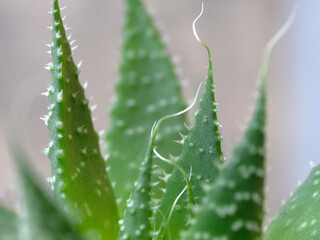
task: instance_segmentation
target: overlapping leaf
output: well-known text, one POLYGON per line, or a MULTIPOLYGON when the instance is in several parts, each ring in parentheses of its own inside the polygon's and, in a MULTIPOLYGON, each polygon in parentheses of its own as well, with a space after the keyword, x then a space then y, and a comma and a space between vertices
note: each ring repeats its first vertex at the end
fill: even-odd
MULTIPOLYGON (((190 181, 192 185, 195 202, 199 203, 204 194, 202 185, 211 183, 215 178, 217 174, 217 168, 223 160, 221 149, 221 136, 218 129, 219 125, 216 114, 217 110, 214 94, 214 90, 212 70, 212 61, 208 47, 209 60, 208 73, 205 85, 205 90, 202 98, 200 101, 200 107, 198 111, 195 115, 195 122, 193 126, 186 137, 182 138, 183 148, 181 155, 176 162, 183 168, 185 172, 191 172, 191 177, 190 181)), ((162 221, 169 211, 175 200, 185 187, 185 181, 183 176, 179 170, 175 169, 168 181, 168 185, 160 204, 159 212, 156 219, 156 225, 158 229, 162 221)), ((176 208, 171 218, 167 231, 168 239, 180 239, 179 234, 182 230, 187 228, 187 221, 190 212, 188 204, 188 195, 185 191, 177 203, 176 208)))
POLYGON ((264 240, 300 240, 304 239, 313 240, 318 240, 320 232, 320 164, 312 169, 310 175, 306 180, 296 191, 282 207, 276 217, 270 222, 265 234, 264 240))
POLYGON ((266 77, 271 50, 291 25, 295 15, 295 8, 287 22, 279 31, 268 43, 265 49, 263 61, 259 77, 259 83, 258 96, 252 117, 239 144, 235 148, 229 163, 223 168, 215 181, 211 184, 201 204, 196 211, 196 215, 192 221, 192 226, 186 233, 184 239, 191 240, 202 239, 236 240, 240 239, 253 240, 262 239, 262 224, 264 212, 263 208, 264 192, 264 172, 265 146, 266 96, 266 77))
POLYGON ((18 240, 17 225, 18 227, 18 218, 15 213, 1 206, 0 207, 0 232, 1 240, 18 240))
MULTIPOLYGON (((30 171, 26 166, 26 155, 19 147, 12 150, 18 164, 18 170, 21 188, 22 202, 21 200, 22 208, 22 218, 17 226, 20 227, 15 229, 17 234, 19 230, 19 239, 29 240, 41 239, 42 240, 85 240, 74 229, 72 225, 61 210, 61 209, 57 207, 44 191, 39 187, 38 182, 30 171)), ((18 239, 18 238, 3 238, 10 240, 18 239)), ((3 239, 2 234, 0 239, 3 239)))
POLYGON ((212 184, 196 214, 193 225, 189 231, 186 239, 190 240, 201 239, 226 239, 231 240, 242 239, 251 240, 261 238, 261 228, 263 216, 263 202, 264 196, 263 192, 264 176, 264 144, 265 132, 264 128, 265 124, 265 80, 263 79, 260 87, 258 101, 252 118, 239 145, 235 149, 229 164, 223 169, 213 184, 212 184))
POLYGON ((151 199, 150 195, 151 187, 150 183, 151 179, 153 156, 153 150, 155 138, 154 133, 151 137, 144 161, 142 163, 140 170, 139 176, 137 180, 134 184, 134 187, 129 199, 128 199, 124 215, 124 219, 120 221, 120 231, 118 237, 119 240, 124 240, 128 239, 135 240, 152 240, 151 229, 151 220, 152 214, 150 201, 151 199))
MULTIPOLYGON (((185 106, 181 98, 180 87, 177 81, 173 66, 169 59, 154 23, 145 9, 141 0, 125 0, 126 11, 125 9, 124 37, 121 54, 120 75, 119 81, 116 86, 116 98, 111 113, 111 124, 108 131, 107 138, 107 151, 109 155, 107 162, 109 177, 114 184, 115 194, 118 200, 120 213, 122 215, 125 208, 125 202, 128 198, 133 188, 134 181, 138 178, 140 165, 144 156, 148 143, 149 132, 154 122, 165 115, 179 111, 185 106)), ((180 147, 173 143, 173 140, 177 140, 179 137, 178 133, 183 125, 184 121, 184 117, 180 116, 165 123, 157 138, 157 145, 160 152, 176 155, 180 153, 180 147)), ((169 172, 171 168, 166 163, 161 166, 169 172)))
POLYGON ((69 43, 66 37, 65 29, 63 25, 57 0, 54 0, 52 12, 53 19, 51 52, 52 62, 48 66, 51 72, 51 83, 47 93, 50 101, 49 114, 44 119, 47 123, 49 128, 50 140, 49 147, 44 151, 50 159, 52 174, 50 181, 55 197, 66 205, 69 213, 77 216, 79 228, 84 232, 91 232, 94 237, 91 239, 102 239, 104 240, 115 239, 117 235, 117 209, 111 186, 108 179, 103 158, 100 153, 97 133, 94 130, 89 105, 89 100, 85 98, 84 89, 80 84, 78 79, 79 71, 72 58, 72 51, 69 43))

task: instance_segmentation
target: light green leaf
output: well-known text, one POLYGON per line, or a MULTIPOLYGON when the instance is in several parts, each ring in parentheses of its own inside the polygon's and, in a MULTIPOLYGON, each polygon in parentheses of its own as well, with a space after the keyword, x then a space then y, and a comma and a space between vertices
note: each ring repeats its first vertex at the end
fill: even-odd
POLYGON ((21 190, 21 219, 19 222, 19 239, 28 240, 33 240, 37 239, 46 240, 85 240, 75 230, 69 219, 65 216, 61 209, 55 205, 51 198, 45 193, 39 185, 39 180, 34 177, 34 173, 31 172, 27 166, 27 157, 25 153, 17 142, 14 142, 11 146, 13 155, 18 166, 18 173, 21 190))
POLYGON ((320 213, 320 164, 312 169, 310 175, 306 180, 296 191, 282 207, 274 219, 270 222, 265 234, 264 240, 300 240, 304 239, 311 240, 318 240, 320 232, 320 223, 319 219, 320 213))
MULTIPOLYGON (((107 161, 108 171, 110 179, 115 185, 115 195, 119 204, 120 215, 122 216, 125 208, 125 202, 128 198, 133 188, 134 181, 138 178, 139 172, 139 167, 143 159, 148 143, 149 132, 154 122, 163 116, 183 109, 185 105, 182 100, 181 96, 180 87, 172 64, 167 54, 158 32, 151 18, 147 12, 141 0, 125 0, 125 20, 123 32, 123 41, 121 55, 121 63, 119 68, 120 76, 115 89, 116 93, 116 98, 113 106, 111 110, 111 124, 108 131, 107 138, 107 150, 109 157, 107 161)), ((172 143, 179 138, 178 132, 182 129, 185 118, 180 116, 165 123, 159 133, 156 142, 159 151, 162 153, 177 155, 180 153, 181 149, 179 145, 172 143)), ((162 169, 164 169, 169 173, 172 169, 171 165, 160 163, 162 169)), ((159 190, 154 197, 161 195, 159 190)))
POLYGON ((51 166, 52 176, 49 180, 52 186, 55 198, 67 206, 71 215, 77 215, 79 228, 84 232, 95 232, 97 237, 92 239, 100 239, 107 240, 116 239, 118 218, 116 205, 111 186, 108 180, 104 161, 100 153, 99 146, 99 138, 94 129, 91 117, 91 112, 89 106, 89 100, 85 98, 84 89, 80 84, 78 78, 79 72, 78 67, 73 63, 71 47, 66 37, 65 29, 63 25, 57 0, 54 0, 52 12, 53 19, 51 52, 52 62, 48 66, 51 72, 51 83, 47 94, 50 100, 49 115, 44 118, 48 124, 50 139, 49 147, 45 151, 50 160, 51 166))
POLYGON ((1 240, 18 240, 17 225, 18 218, 15 213, 1 206, 0 207, 0 232, 1 240))

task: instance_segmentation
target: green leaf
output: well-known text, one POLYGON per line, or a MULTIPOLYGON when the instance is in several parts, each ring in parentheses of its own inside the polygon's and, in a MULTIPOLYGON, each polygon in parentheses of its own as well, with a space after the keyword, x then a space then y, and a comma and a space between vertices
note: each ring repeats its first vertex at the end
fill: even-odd
POLYGON ((155 137, 154 133, 150 140, 147 152, 146 153, 145 158, 141 165, 138 180, 134 184, 134 188, 127 202, 126 209, 124 215, 124 219, 119 221, 120 229, 118 237, 119 240, 152 240, 151 231, 151 223, 150 219, 152 215, 151 207, 150 202, 150 193, 151 187, 150 182, 151 178, 153 154, 153 150, 155 137))
POLYGON ((190 109, 194 105, 197 98, 200 87, 199 88, 196 97, 192 104, 187 108, 177 113, 170 114, 163 117, 158 121, 154 123, 151 131, 151 135, 146 154, 141 166, 138 179, 134 184, 134 188, 127 203, 127 206, 124 215, 124 219, 119 221, 120 223, 120 232, 118 236, 119 240, 131 239, 140 240, 155 239, 153 237, 160 233, 154 231, 154 229, 151 229, 151 221, 155 219, 152 213, 150 199, 151 201, 151 185, 152 166, 154 154, 155 153, 157 157, 163 161, 168 163, 179 170, 184 176, 188 186, 189 195, 192 205, 194 203, 192 187, 187 174, 178 164, 171 160, 168 160, 162 157, 155 149, 155 140, 161 124, 166 120, 182 115, 190 109))
MULTIPOLYGON (((191 181, 195 202, 198 204, 204 193, 202 185, 206 183, 210 183, 215 179, 217 172, 217 167, 222 163, 223 159, 221 148, 221 136, 219 133, 219 123, 217 119, 217 109, 214 94, 214 90, 212 70, 212 62, 209 49, 204 45, 208 51, 209 59, 208 73, 205 85, 205 89, 201 100, 199 109, 195 116, 195 122, 188 135, 182 139, 183 147, 182 153, 176 162, 183 168, 185 172, 191 172, 191 181)), ((166 216, 177 197, 181 193, 185 187, 185 180, 181 172, 177 169, 175 169, 169 179, 167 188, 162 199, 161 199, 159 212, 156 219, 156 225, 158 230, 164 215, 166 216)), ((180 197, 172 216, 168 228, 167 235, 167 239, 180 239, 179 234, 181 230, 186 229, 187 225, 187 221, 190 216, 190 211, 188 207, 188 195, 186 192, 180 197)))
POLYGON ((296 191, 282 207, 274 219, 270 222, 265 234, 264 240, 300 240, 304 239, 313 240, 318 240, 320 232, 320 223, 319 219, 320 211, 320 165, 312 168, 310 175, 302 185, 298 187, 296 191))
MULTIPOLYGON (((113 106, 111 110, 111 122, 107 136, 107 150, 109 157, 107 161, 108 171, 110 179, 115 185, 115 195, 119 204, 120 215, 122 215, 125 208, 125 202, 128 198, 133 188, 134 181, 138 178, 139 172, 139 167, 143 159, 148 143, 149 132, 154 122, 163 116, 183 109, 185 105, 182 101, 180 87, 174 72, 174 68, 167 54, 158 32, 145 8, 140 0, 126 0, 125 20, 123 32, 123 41, 121 55, 121 63, 119 68, 120 76, 115 89, 116 93, 116 98, 113 106)), ((185 118, 184 116, 180 116, 165 123, 157 138, 156 144, 160 152, 178 155, 181 151, 181 147, 173 144, 173 140, 177 140, 179 137, 178 132, 182 129, 185 118)), ((163 163, 158 164, 169 173, 173 169, 170 165, 163 163)), ((155 197, 160 196, 160 191, 154 196, 155 197)))
POLYGON ((295 11, 293 13, 285 24, 280 30, 268 43, 264 52, 264 56, 259 76, 259 82, 258 95, 252 118, 249 122, 242 138, 234 150, 232 156, 228 165, 222 168, 220 173, 214 182, 208 186, 208 190, 200 206, 198 207, 191 225, 186 234, 184 239, 190 240, 203 239, 236 240, 240 239, 251 240, 261 239, 262 235, 262 224, 264 212, 263 206, 264 194, 264 180, 265 172, 264 168, 265 150, 266 95, 266 76, 271 52, 276 43, 278 42, 291 25, 294 17, 295 11))
POLYGON ((18 218, 15 213, 1 206, 0 207, 0 232, 1 240, 18 240, 17 227, 18 226, 17 223, 18 218))
POLYGON ((20 233, 21 239, 28 240, 33 240, 37 239, 46 240, 84 240, 79 234, 75 232, 74 228, 70 222, 63 213, 60 208, 58 208, 38 184, 39 180, 35 179, 33 173, 26 167, 26 158, 25 153, 18 148, 14 148, 13 153, 18 164, 18 172, 22 193, 22 197, 21 201, 22 205, 22 217, 20 225, 20 233))
POLYGON ((196 213, 194 223, 188 233, 186 239, 226 239, 230 240, 243 239, 249 240, 258 239, 261 235, 261 229, 263 214, 263 200, 264 196, 263 192, 264 176, 264 143, 265 133, 264 129, 265 121, 265 80, 263 80, 260 86, 259 95, 255 110, 252 118, 241 141, 235 149, 229 164, 223 169, 211 186, 199 208, 196 213))
POLYGON ((71 47, 66 37, 65 29, 63 25, 57 0, 54 0, 52 12, 53 18, 51 51, 52 61, 48 66, 51 72, 51 83, 47 93, 50 101, 49 114, 44 119, 48 124, 50 139, 49 147, 45 151, 50 160, 51 166, 52 176, 49 180, 52 186, 55 198, 67 205, 70 213, 77 215, 79 228, 84 232, 97 232, 97 239, 107 240, 112 239, 116 239, 118 222, 117 209, 111 186, 108 180, 104 161, 100 153, 99 146, 99 138, 94 129, 91 117, 91 112, 89 106, 89 100, 85 98, 84 89, 80 84, 78 78, 79 72, 78 67, 73 63, 71 47))

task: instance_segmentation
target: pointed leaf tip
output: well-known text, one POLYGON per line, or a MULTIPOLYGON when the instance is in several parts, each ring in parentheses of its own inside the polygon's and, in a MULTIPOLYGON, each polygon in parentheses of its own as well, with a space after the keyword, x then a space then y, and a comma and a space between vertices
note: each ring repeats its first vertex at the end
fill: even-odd
MULTIPOLYGON (((204 194, 203 185, 214 181, 217 173, 217 167, 221 164, 223 157, 221 147, 221 136, 219 132, 219 123, 217 119, 217 109, 215 101, 212 68, 212 63, 209 49, 200 39, 195 31, 196 38, 198 38, 200 42, 208 51, 209 64, 208 71, 203 94, 198 112, 195 115, 195 122, 183 142, 183 151, 176 162, 187 172, 192 168, 192 174, 190 180, 192 187, 196 204, 199 204, 204 194)), ((156 220, 157 228, 159 228, 163 218, 170 210, 177 197, 185 187, 185 181, 183 176, 179 170, 175 169, 168 182, 168 186, 162 199, 161 199, 159 211, 156 220)), ((180 232, 188 228, 188 220, 190 213, 188 206, 188 197, 186 191, 180 198, 177 203, 177 207, 173 213, 167 232, 173 239, 180 239, 180 232)), ((193 24, 194 30, 196 20, 193 24)))
POLYGON ((119 230, 118 240, 124 240, 128 239, 135 240, 152 240, 151 231, 151 224, 150 220, 152 213, 150 204, 151 196, 150 198, 151 185, 150 181, 151 177, 153 156, 152 151, 154 140, 152 135, 149 145, 145 158, 140 168, 139 176, 137 180, 134 184, 134 187, 129 199, 128 198, 126 209, 124 215, 124 219, 119 222, 120 232, 119 230))
POLYGON ((47 118, 50 138, 50 143, 47 152, 51 165, 52 179, 52 185, 55 198, 69 209, 68 214, 77 216, 79 229, 84 233, 96 232, 97 233, 92 240, 99 239, 99 234, 102 239, 116 239, 117 233, 118 219, 117 208, 111 185, 109 181, 105 168, 105 164, 100 152, 99 139, 98 135, 95 131, 91 117, 91 111, 84 90, 79 81, 79 71, 72 57, 72 50, 69 42, 66 36, 66 31, 61 18, 58 1, 54 0, 52 18, 53 20, 51 54, 52 58, 51 77, 51 85, 49 89, 48 95, 50 103, 50 111, 47 118))
MULTIPOLYGON (((123 30, 123 39, 121 55, 121 63, 119 69, 119 80, 115 88, 116 94, 116 100, 113 105, 111 112, 111 123, 107 135, 107 151, 110 156, 107 162, 107 167, 111 167, 109 173, 111 181, 116 183, 115 188, 115 194, 119 202, 119 212, 122 217, 126 203, 126 199, 128 199, 133 188, 134 181, 138 178, 140 165, 145 154, 145 150, 148 146, 149 128, 150 130, 155 121, 168 114, 179 111, 186 106, 182 99, 180 86, 177 80, 173 65, 169 58, 164 45, 156 28, 154 23, 140 0, 130 0, 125 2, 125 20, 123 30)), ((156 143, 160 152, 167 152, 176 155, 180 154, 181 148, 172 142, 179 138, 178 132, 182 130, 185 116, 180 116, 166 122, 160 131, 156 143)), ((168 172, 172 172, 172 167, 160 162, 160 165, 168 172)), ((159 191, 154 191, 155 197, 159 198, 163 194, 159 191)), ((161 183, 160 188, 166 187, 164 183, 161 183)), ((157 177, 155 175, 151 181, 156 181, 157 177)))
POLYGON ((264 212, 263 206, 264 196, 264 182, 265 172, 264 168, 265 150, 265 132, 266 110, 266 75, 270 52, 275 44, 280 38, 284 32, 282 27, 280 34, 276 34, 269 42, 266 47, 263 62, 260 70, 258 96, 254 111, 251 119, 240 142, 235 149, 228 165, 224 167, 216 179, 211 185, 205 197, 196 212, 196 217, 192 220, 193 224, 186 233, 185 238, 187 240, 213 238, 233 240, 244 239, 249 240, 260 239, 262 236, 262 223, 264 212))
MULTIPOLYGON (((152 166, 154 153, 161 159, 170 163, 175 167, 179 169, 179 171, 183 173, 186 178, 188 185, 192 204, 194 204, 194 200, 192 192, 192 188, 188 177, 181 167, 172 161, 166 160, 162 157, 159 154, 155 149, 155 140, 161 124, 166 120, 182 115, 189 110, 195 105, 198 94, 202 84, 201 83, 197 91, 196 97, 190 106, 179 112, 167 115, 155 122, 152 128, 149 143, 145 157, 140 169, 138 180, 134 183, 134 187, 129 199, 127 202, 127 206, 125 211, 123 220, 119 220, 120 230, 118 237, 119 240, 131 239, 132 240, 143 240, 152 239, 152 232, 150 220, 153 217, 150 203, 151 197, 151 193, 150 193, 152 185, 151 179, 152 171, 152 166)), ((172 214, 170 214, 168 222, 170 219, 172 214)), ((156 181, 156 185, 160 184, 156 181)))

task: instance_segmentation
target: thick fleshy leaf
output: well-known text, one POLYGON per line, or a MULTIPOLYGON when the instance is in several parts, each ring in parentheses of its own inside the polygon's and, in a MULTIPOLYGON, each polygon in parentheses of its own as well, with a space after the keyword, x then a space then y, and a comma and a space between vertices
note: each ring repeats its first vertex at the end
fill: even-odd
POLYGON ((67 206, 70 214, 77 214, 79 228, 84 232, 95 232, 96 238, 105 240, 116 239, 117 233, 118 216, 116 205, 111 186, 108 180, 104 161, 100 153, 99 146, 99 138, 94 129, 91 117, 91 112, 89 106, 89 100, 85 98, 84 89, 80 84, 78 78, 79 71, 72 58, 72 51, 69 43, 66 37, 65 29, 63 25, 57 0, 54 0, 52 12, 53 18, 51 51, 52 61, 48 66, 51 72, 51 84, 48 90, 47 94, 50 100, 49 115, 44 118, 48 125, 50 138, 49 146, 45 151, 50 160, 52 176, 49 180, 52 186, 55 198, 67 206))
POLYGON ((265 108, 265 83, 264 79, 260 87, 258 101, 252 118, 241 141, 235 149, 229 164, 223 169, 211 186, 199 208, 191 228, 188 232, 187 239, 193 240, 198 239, 224 239, 233 240, 244 239, 249 240, 258 239, 261 235, 261 229, 263 214, 263 201, 264 168, 265 108))
MULTIPOLYGON (((200 203, 200 200, 204 194, 203 184, 211 183, 215 178, 217 174, 217 167, 222 163, 223 159, 221 148, 221 136, 218 129, 220 124, 217 119, 217 109, 214 94, 214 90, 212 70, 212 62, 209 50, 207 48, 209 56, 208 74, 206 79, 205 88, 198 112, 195 115, 195 122, 189 132, 189 134, 182 139, 183 148, 182 152, 177 161, 178 164, 183 168, 186 173, 191 172, 191 177, 190 181, 192 185, 193 193, 196 204, 200 203)), ((186 186, 185 179, 179 170, 175 169, 169 178, 167 188, 161 201, 159 211, 156 220, 156 226, 158 229, 164 218, 168 213, 176 199, 186 186)), ((188 204, 188 195, 186 191, 179 199, 176 206, 167 229, 167 236, 171 237, 168 239, 180 239, 179 232, 187 228, 187 221, 190 216, 190 212, 188 204)), ((163 180, 166 180, 168 176, 164 176, 163 180)))
POLYGON ((123 220, 120 220, 120 231, 118 237, 119 240, 152 240, 151 231, 151 223, 150 219, 152 215, 150 200, 150 195, 151 187, 150 183, 151 179, 153 154, 154 140, 154 136, 152 136, 149 144, 147 152, 140 168, 139 176, 137 180, 134 184, 134 188, 128 200, 123 220))
MULTIPOLYGON (((174 68, 167 54, 158 32, 154 25, 141 0, 126 0, 125 3, 126 8, 125 13, 126 17, 124 25, 123 36, 124 37, 121 55, 121 62, 119 70, 120 74, 119 81, 116 86, 116 98, 113 106, 111 110, 111 124, 108 131, 107 138, 107 150, 109 157, 107 161, 108 171, 110 179, 115 185, 115 195, 119 204, 120 215, 123 215, 127 198, 128 199, 133 188, 134 181, 138 178, 139 172, 139 168, 143 159, 148 143, 149 132, 154 122, 163 116, 172 113, 180 111, 185 105, 182 100, 181 96, 180 87, 174 72, 174 68)), ((168 154, 179 155, 181 148, 172 142, 180 137, 178 133, 182 128, 185 118, 181 116, 176 118, 168 120, 160 131, 156 143, 160 152, 168 154)), ((160 163, 161 167, 167 171, 171 171, 172 168, 167 164, 160 163)))
POLYGON ((264 169, 266 105, 266 77, 271 51, 275 45, 291 25, 295 14, 295 9, 287 22, 279 31, 268 43, 264 52, 264 56, 259 77, 259 84, 257 101, 254 110, 253 115, 247 126, 243 136, 238 145, 237 145, 227 166, 223 167, 220 173, 214 182, 208 186, 208 190, 201 204, 197 209, 194 219, 191 220, 192 225, 188 230, 184 239, 191 240, 202 239, 237 240, 241 239, 254 240, 262 238, 262 224, 264 212, 263 206, 264 198, 264 181, 265 171, 264 169))
POLYGON ((55 205, 51 198, 39 186, 38 181, 34 176, 34 174, 26 167, 26 154, 18 147, 13 148, 13 152, 18 166, 18 171, 21 189, 21 195, 22 213, 21 222, 19 222, 19 239, 30 240, 40 239, 43 240, 83 240, 79 233, 75 231, 73 226, 67 217, 66 217, 61 209, 55 205))
POLYGON ((18 240, 18 222, 18 218, 15 213, 1 206, 0 207, 0 234, 1 240, 18 240))
POLYGON ((183 115, 186 112, 195 104, 200 88, 199 88, 196 97, 192 104, 187 108, 179 112, 164 116, 158 121, 154 123, 145 157, 140 168, 139 176, 137 180, 134 184, 134 188, 128 200, 123 220, 120 220, 120 231, 118 236, 118 240, 123 240, 127 239, 136 240, 150 240, 160 233, 159 232, 155 232, 154 227, 151 227, 151 222, 153 223, 154 218, 151 201, 151 188, 153 184, 151 182, 153 157, 154 159, 154 153, 163 161, 172 165, 180 170, 186 179, 188 185, 188 189, 190 196, 192 205, 194 202, 191 183, 190 182, 187 173, 178 165, 174 161, 165 159, 156 151, 155 140, 161 124, 171 118, 183 115))
POLYGON ((281 208, 279 212, 273 220, 269 224, 264 237, 265 240, 300 240, 304 239, 313 240, 318 240, 320 233, 320 165, 312 168, 310 175, 306 180, 296 191, 290 198, 281 208))

